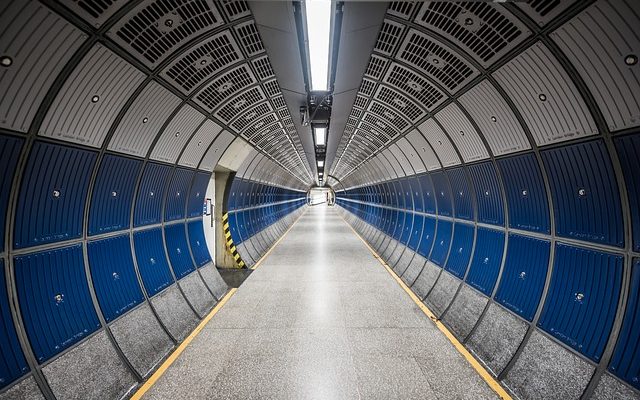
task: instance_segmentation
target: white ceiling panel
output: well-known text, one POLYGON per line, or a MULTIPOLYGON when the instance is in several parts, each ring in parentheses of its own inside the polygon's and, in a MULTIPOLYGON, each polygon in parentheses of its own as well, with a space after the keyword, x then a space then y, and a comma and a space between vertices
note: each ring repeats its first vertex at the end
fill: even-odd
POLYGON ((209 146, 220 132, 222 128, 210 120, 206 120, 204 124, 200 127, 196 133, 190 140, 181 156, 178 164, 194 168, 197 167, 209 146))
POLYGON ((442 167, 431 146, 420 132, 416 130, 414 130, 408 134, 407 134, 406 138, 413 146, 416 150, 418 155, 428 171, 432 171, 434 170, 441 169, 442 167))
POLYGON ((455 103, 452 103, 435 115, 436 119, 440 122, 455 144, 459 151, 465 162, 471 162, 489 158, 488 152, 478 133, 469 120, 455 103))
POLYGON ((210 146, 202 160, 200 164, 199 169, 209 171, 213 171, 222 155, 235 137, 234 135, 226 131, 223 131, 216 137, 214 141, 210 146))
POLYGON ((417 150, 412 146, 406 138, 400 138, 396 143, 408 160, 414 173, 416 174, 427 171, 419 155, 417 150))
POLYGON ((152 159, 171 163, 175 163, 182 150, 195 131, 205 119, 205 116, 189 105, 183 105, 182 107, 169 123, 153 148, 151 155, 152 159))
POLYGON ((438 157, 444 168, 447 167, 462 164, 451 142, 447 136, 432 118, 431 118, 417 128, 425 137, 438 157))

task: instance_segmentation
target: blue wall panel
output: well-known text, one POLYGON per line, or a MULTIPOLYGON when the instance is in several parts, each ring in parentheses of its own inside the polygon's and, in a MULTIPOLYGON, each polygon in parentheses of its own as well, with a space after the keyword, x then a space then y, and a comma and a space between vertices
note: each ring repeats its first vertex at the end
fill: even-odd
POLYGON ((599 361, 609 336, 615 315, 622 281, 623 260, 622 256, 585 249, 557 243, 553 272, 550 287, 538 325, 553 336, 596 362, 599 361))
POLYGON ((547 274, 550 252, 550 241, 512 234, 510 234, 504 270, 502 274, 500 285, 496 294, 496 300, 504 306, 527 320, 532 320, 538 307, 543 290, 547 274))
POLYGON ((15 240, 14 247, 20 248, 82 237, 84 209, 89 180, 96 160, 96 153, 89 151, 35 141, 23 177, 16 213, 15 240))
POLYGON ((618 187, 607 149, 601 140, 600 140, 544 151, 542 155, 551 184, 556 222, 557 235, 621 247, 624 243, 623 225, 618 187))
POLYGON ((494 165, 490 162, 485 162, 480 164, 476 164, 469 167, 469 172, 474 185, 476 196, 476 200, 478 211, 478 221, 481 222, 494 225, 504 225, 504 209, 502 191, 494 165))
POLYGON ((424 216, 415 213, 414 217, 411 237, 408 245, 412 250, 417 251, 420 241, 422 233, 424 222, 424 216))
POLYGON ((411 188, 413 205, 415 211, 422 212, 424 211, 424 203, 423 196, 420 183, 418 177, 414 176, 409 179, 409 183, 411 188))
POLYGON ((185 276, 195 269, 192 259, 189 253, 184 224, 182 223, 178 223, 173 225, 165 226, 165 231, 167 250, 170 262, 177 279, 179 279, 185 276))
POLYGON ((82 245, 79 245, 21 256, 15 258, 15 275, 18 298, 26 331, 38 361, 43 362, 81 340, 99 328, 100 324, 90 296, 83 260, 82 245))
POLYGON ((145 168, 136 199, 136 203, 134 213, 134 226, 139 226, 160 223, 162 208, 164 194, 167 186, 167 182, 172 168, 166 165, 148 163, 145 168))
POLYGON ((438 211, 438 215, 448 216, 452 216, 452 204, 451 193, 447 177, 445 175, 443 172, 436 172, 431 174, 431 176, 434 188, 434 194, 436 198, 437 205, 438 211))
POLYGON ((145 288, 150 298, 167 287, 174 281, 170 271, 163 245, 161 227, 148 230, 135 232, 133 236, 134 240, 135 252, 139 271, 145 288))
POLYGON ((193 176, 195 171, 182 168, 177 168, 174 173, 167 190, 165 209, 165 221, 171 221, 184 218, 187 199, 193 176))
POLYGON ((635 259, 633 263, 629 297, 627 301, 626 309, 622 327, 617 342, 613 357, 609 366, 609 370, 620 378, 624 380, 638 389, 640 389, 640 259, 635 259))
POLYGON ((497 161, 504 182, 509 211, 509 226, 514 228, 549 234, 550 228, 549 206, 543 179, 536 157, 532 153, 503 159, 497 161))
POLYGON ((87 247, 89 262, 93 284, 100 307, 106 321, 110 322, 142 302, 144 298, 139 286, 136 273, 134 268, 129 235, 120 236, 89 242, 87 247))
POLYGON ((408 244, 410 238, 412 233, 413 221, 413 213, 409 212, 406 212, 404 216, 403 228, 401 240, 400 240, 402 244, 408 244))
POLYGON ((434 189, 433 184, 431 178, 428 174, 424 174, 419 177, 420 186, 423 199, 423 209, 425 213, 435 214, 437 210, 436 205, 436 201, 434 189))
POLYGON ((630 136, 616 137, 614 141, 623 171, 630 206, 633 235, 633 249, 640 252, 640 168, 638 168, 638 160, 640 160, 640 134, 635 134, 630 136))
POLYGON ((436 219, 429 217, 425 217, 424 220, 423 232, 420 243, 418 249, 418 253, 422 255, 423 257, 428 258, 430 254, 435 235, 436 227, 436 219))
POLYGON ((8 200, 11 192, 10 190, 14 177, 16 165, 18 161, 24 140, 20 138, 2 135, 0 135, 0 188, 4 188, 0 193, 0 252, 4 251, 5 229, 4 230, 7 212, 8 200))
POLYGON ((136 182, 142 163, 141 161, 107 154, 104 158, 100 166, 93 191, 93 195, 91 200, 88 233, 92 235, 127 229, 130 223, 131 204, 136 182))
POLYGON ((187 208, 187 217, 189 218, 203 215, 204 201, 206 192, 211 178, 211 174, 206 172, 199 171, 196 172, 190 192, 187 208))
POLYGON ((479 227, 477 233, 476 246, 469 272, 466 279, 468 284, 490 297, 496 282, 502 262, 502 258, 504 251, 505 237, 504 232, 482 227, 479 227))
POLYGON ((429 258, 436 264, 440 266, 443 266, 449 251, 450 244, 452 233, 452 223, 448 221, 439 220, 437 226, 437 232, 435 240, 435 244, 432 252, 429 258))
POLYGON ((236 209, 239 197, 239 188, 242 181, 238 179, 234 179, 231 184, 231 188, 229 189, 229 193, 228 195, 226 208, 228 211, 232 211, 236 209))
POLYGON ((447 175, 449 179, 454 203, 454 213, 456 218, 468 220, 474 220, 474 215, 472 199, 472 195, 473 195, 469 181, 463 168, 456 168, 447 171, 447 175))
POLYGON ((470 258, 474 240, 474 228, 473 226, 461 223, 456 223, 454 227, 453 241, 451 248, 451 253, 444 268, 449 271, 454 275, 460 278, 464 277, 470 258))
POLYGON ((212 261, 211 256, 207 247, 204 231, 203 221, 198 220, 187 223, 189 242, 197 266, 199 267, 203 266, 212 261))
POLYGON ((0 353, 0 389, 6 386, 13 381, 28 372, 29 368, 23 355, 15 330, 15 328, 10 310, 9 301, 6 290, 6 284, 4 266, 4 260, 0 259, 0 349, 3 349, 0 353))

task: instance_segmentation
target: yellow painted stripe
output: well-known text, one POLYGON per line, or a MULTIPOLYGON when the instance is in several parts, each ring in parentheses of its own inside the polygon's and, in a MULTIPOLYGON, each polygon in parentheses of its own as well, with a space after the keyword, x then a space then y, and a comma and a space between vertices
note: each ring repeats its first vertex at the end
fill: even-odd
POLYGON ((500 384, 482 365, 464 346, 435 315, 395 273, 392 269, 362 237, 357 232, 343 217, 345 222, 354 233, 364 244, 374 256, 383 266, 416 304, 435 324, 438 329, 444 334, 459 352, 469 363, 494 392, 502 399, 509 400, 513 399, 500 384))
POLYGON ((263 261, 271 252, 284 238, 294 226, 298 221, 306 212, 306 209, 294 222, 289 228, 274 244, 250 269, 254 270, 258 268, 258 267, 263 261))
POLYGON ((197 336, 213 317, 226 303, 236 292, 238 288, 232 288, 217 304, 212 310, 200 323, 192 332, 173 352, 156 371, 136 392, 131 398, 133 400, 141 399, 144 395, 157 381, 175 361, 192 341, 197 336))

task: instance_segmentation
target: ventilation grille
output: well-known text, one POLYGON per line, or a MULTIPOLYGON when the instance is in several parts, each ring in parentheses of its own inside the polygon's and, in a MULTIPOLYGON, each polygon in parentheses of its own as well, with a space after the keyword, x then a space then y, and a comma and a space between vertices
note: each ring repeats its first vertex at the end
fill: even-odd
POLYGON ((92 24, 96 27, 98 27, 103 23, 121 7, 127 2, 124 0, 58 0, 63 4, 78 14, 84 19, 92 24))
POLYGON ((397 110, 413 122, 416 122, 426 116, 426 112, 421 108, 412 100, 398 92, 387 87, 380 85, 374 97, 376 99, 392 107, 397 110))
MULTIPOLYGON (((274 133, 282 130, 283 128, 282 124, 279 122, 275 123, 272 123, 272 125, 266 126, 266 124, 260 128, 256 128, 250 132, 248 131, 243 133, 243 135, 249 138, 251 142, 256 143, 262 139, 274 133)), ((275 122, 275 116, 274 119, 275 122)))
POLYGON ((254 22, 253 21, 249 21, 236 25, 234 28, 238 36, 247 56, 251 57, 264 51, 264 47, 254 22))
POLYGON ((355 100, 354 103, 354 107, 365 108, 368 102, 368 100, 366 97, 358 95, 355 100))
POLYGON ((455 42, 466 49, 478 58, 485 66, 490 64, 513 47, 525 37, 525 32, 528 33, 523 24, 517 21, 515 17, 510 18, 488 3, 480 2, 428 2, 423 5, 416 19, 417 23, 437 31, 450 38, 455 42))
POLYGON ((350 117, 352 117, 356 119, 359 119, 361 116, 363 112, 361 109, 356 108, 352 108, 350 115, 350 117))
POLYGON ((438 103, 444 100, 444 94, 435 87, 431 85, 428 81, 417 74, 395 63, 393 63, 384 80, 387 83, 403 91, 423 105, 429 110, 433 109, 438 103))
POLYGON ((286 107, 286 103, 282 95, 273 98, 272 97, 272 101, 277 110, 278 109, 286 107))
POLYGON ((388 20, 384 20, 375 46, 374 50, 386 55, 391 56, 396 48, 399 42, 399 40, 404 28, 403 24, 388 20))
POLYGON ((398 131, 403 132, 409 127, 409 123, 406 121, 395 112, 390 109, 379 103, 374 101, 370 105, 368 111, 387 121, 393 125, 398 131))
POLYGON ((266 92, 269 97, 273 97, 280 94, 280 89, 276 79, 269 81, 264 83, 263 86, 266 92))
MULTIPOLYGON (((252 137, 257 132, 271 124, 277 121, 277 117, 275 113, 271 113, 261 118, 256 122, 251 125, 242 132, 242 136, 243 135, 247 137, 252 137)), ((280 123, 280 129, 282 129, 282 125, 280 123)))
POLYGON ((253 66, 256 73, 260 81, 270 78, 274 77, 274 72, 267 55, 256 59, 252 61, 253 66))
POLYGON ((114 27, 116 33, 114 39, 122 45, 149 67, 154 67, 164 58, 194 37, 201 33, 212 29, 223 24, 222 18, 215 6, 213 0, 157 0, 152 3, 138 7, 114 27))
POLYGON ((398 59, 402 60, 429 75, 451 92, 453 92, 469 78, 478 73, 475 70, 460 59, 451 51, 444 46, 436 42, 423 33, 413 30, 411 30, 402 45, 398 53, 398 59))
POLYGON ((224 99, 228 98, 234 94, 256 82, 255 78, 245 63, 229 71, 221 76, 205 87, 202 91, 198 93, 195 99, 200 104, 207 109, 211 111, 218 107, 224 99))
POLYGON ((575 2, 570 0, 565 1, 561 0, 527 0, 524 2, 517 2, 516 4, 537 23, 541 26, 545 25, 559 15, 563 11, 575 2))
POLYGON ((261 88, 258 86, 250 89, 235 97, 219 109, 214 115, 218 119, 227 124, 245 110, 262 101, 267 100, 261 88))
POLYGON ((386 122, 375 116, 369 113, 365 113, 363 121, 368 123, 376 127, 378 131, 382 131, 390 138, 395 137, 399 132, 392 127, 390 123, 386 122))
POLYGON ((373 81, 365 79, 363 79, 361 84, 360 86, 359 93, 361 93, 366 96, 370 96, 372 95, 375 88, 376 83, 373 81))
POLYGON ((388 14, 392 15, 408 20, 411 16, 416 7, 416 2, 410 1, 395 1, 391 2, 387 11, 388 14))
POLYGON ((367 76, 376 79, 376 80, 381 78, 384 71, 388 62, 386 58, 382 57, 372 54, 369 63, 365 72, 365 76, 367 76))
POLYGON ((232 21, 251 15, 251 12, 246 1, 242 0, 221 0, 220 3, 225 15, 229 21, 232 21))
POLYGON ((214 75, 226 67, 242 59, 241 52, 229 31, 225 31, 214 36, 171 64, 163 73, 167 78, 188 94, 193 89, 208 78, 214 75))
POLYGON ((269 102, 265 102, 249 110, 248 109, 246 113, 242 113, 241 116, 231 123, 231 127, 238 132, 242 131, 244 128, 264 115, 272 111, 273 110, 269 102))

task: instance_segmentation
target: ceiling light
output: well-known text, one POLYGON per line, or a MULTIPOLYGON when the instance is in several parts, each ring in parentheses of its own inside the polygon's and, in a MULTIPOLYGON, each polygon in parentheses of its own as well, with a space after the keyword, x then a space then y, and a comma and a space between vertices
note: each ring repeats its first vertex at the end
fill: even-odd
POLYGON ((324 127, 315 127, 314 129, 313 127, 315 138, 316 146, 325 146, 326 144, 326 130, 328 130, 324 127))
POLYGON ((312 91, 320 90, 324 91, 328 90, 328 74, 331 13, 331 0, 307 0, 305 4, 306 6, 306 16, 308 43, 308 47, 311 75, 310 79, 312 91))
POLYGON ((318 167, 322 167, 324 166, 324 162, 323 160, 319 160, 317 163, 318 167))

